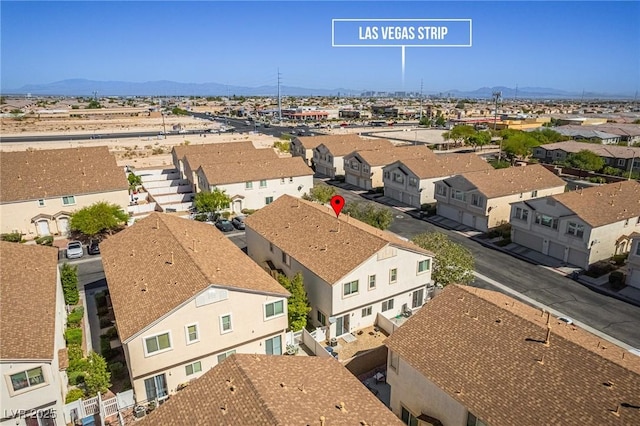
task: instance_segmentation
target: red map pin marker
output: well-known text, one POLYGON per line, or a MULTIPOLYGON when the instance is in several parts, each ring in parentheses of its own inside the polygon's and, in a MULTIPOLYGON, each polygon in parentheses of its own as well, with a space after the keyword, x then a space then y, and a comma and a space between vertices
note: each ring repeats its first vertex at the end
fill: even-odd
POLYGON ((345 204, 345 201, 343 197, 339 195, 335 195, 330 199, 331 206, 336 214, 336 217, 339 217, 339 215, 345 204))

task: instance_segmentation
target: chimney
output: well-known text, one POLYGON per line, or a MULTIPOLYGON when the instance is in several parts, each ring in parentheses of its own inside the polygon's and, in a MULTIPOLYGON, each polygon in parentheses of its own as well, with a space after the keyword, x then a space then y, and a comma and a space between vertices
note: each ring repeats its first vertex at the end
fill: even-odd
POLYGON ((320 416, 319 421, 320 419, 320 426, 325 426, 325 416, 320 416))
POLYGON ((551 331, 551 327, 548 327, 547 330, 547 332, 544 344, 546 346, 550 346, 550 339, 551 331))

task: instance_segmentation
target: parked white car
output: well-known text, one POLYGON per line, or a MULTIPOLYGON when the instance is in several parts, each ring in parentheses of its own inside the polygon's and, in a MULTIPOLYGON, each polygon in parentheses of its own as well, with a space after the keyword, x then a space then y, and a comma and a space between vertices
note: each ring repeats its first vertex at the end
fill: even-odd
POLYGON ((83 247, 81 242, 77 241, 72 241, 68 243, 66 251, 66 256, 68 259, 72 259, 79 258, 83 257, 84 253, 83 247))

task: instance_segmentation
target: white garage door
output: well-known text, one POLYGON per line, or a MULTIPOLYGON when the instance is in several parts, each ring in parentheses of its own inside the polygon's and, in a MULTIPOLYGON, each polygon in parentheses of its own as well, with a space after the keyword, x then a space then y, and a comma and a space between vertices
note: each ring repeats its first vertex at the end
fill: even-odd
POLYGON ((42 220, 37 222, 38 235, 41 236, 46 236, 50 235, 49 224, 47 220, 42 220))
POLYGON ((526 232, 519 229, 514 229, 513 234, 513 242, 536 251, 542 252, 543 242, 543 238, 526 232))
POLYGON ((66 235, 68 233, 69 229, 69 219, 65 217, 60 217, 62 218, 58 218, 57 223, 58 221, 58 227, 59 231, 62 235, 66 235))

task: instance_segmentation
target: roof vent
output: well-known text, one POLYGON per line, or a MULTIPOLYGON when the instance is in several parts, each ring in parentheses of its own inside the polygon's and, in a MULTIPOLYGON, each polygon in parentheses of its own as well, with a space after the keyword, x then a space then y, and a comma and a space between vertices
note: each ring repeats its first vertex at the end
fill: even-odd
POLYGON ((228 411, 227 404, 225 404, 221 406, 220 409, 223 415, 226 415, 228 411))
POLYGON ((541 365, 544 365, 544 353, 539 360, 536 361, 541 365))
POLYGON ((547 329, 547 332, 544 343, 545 346, 550 346, 550 338, 551 332, 551 328, 550 325, 547 329))
POLYGON ((320 416, 319 421, 320 419, 320 426, 325 426, 325 420, 326 420, 325 416, 320 416))
POLYGON ((617 417, 621 416, 620 415, 620 405, 618 404, 615 411, 613 410, 609 410, 611 413, 617 417))
POLYGON ((307 392, 304 386, 305 385, 301 385, 298 389, 304 394, 307 394, 307 392))
POLYGON ((335 407, 338 408, 341 412, 346 413, 348 412, 345 407, 345 403, 343 402, 341 402, 335 407))
POLYGON ((280 384, 281 389, 282 388, 286 388, 286 384, 283 382, 281 383, 280 384))
POLYGON ((612 389, 614 385, 614 382, 610 381, 608 381, 603 383, 604 386, 610 389, 612 389))

